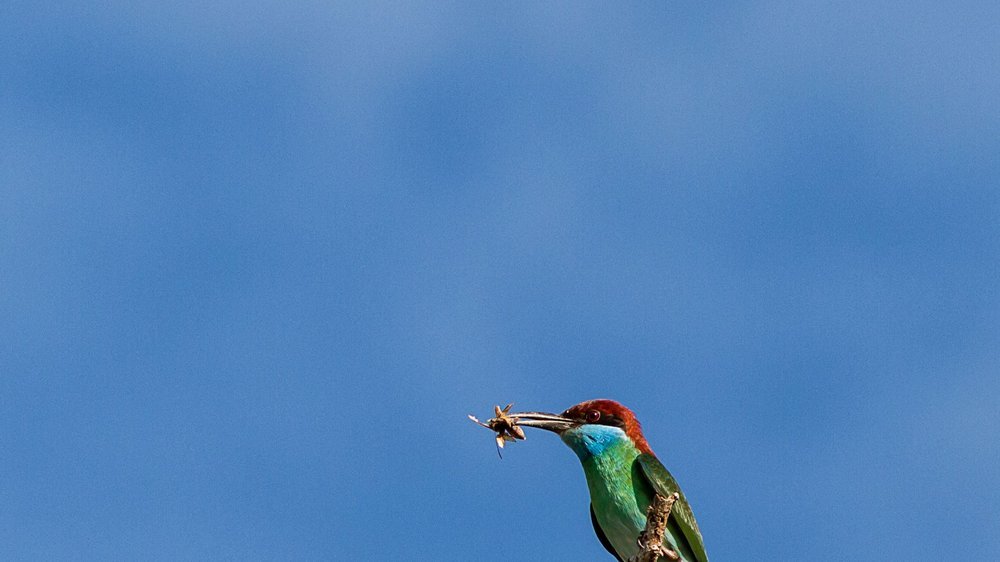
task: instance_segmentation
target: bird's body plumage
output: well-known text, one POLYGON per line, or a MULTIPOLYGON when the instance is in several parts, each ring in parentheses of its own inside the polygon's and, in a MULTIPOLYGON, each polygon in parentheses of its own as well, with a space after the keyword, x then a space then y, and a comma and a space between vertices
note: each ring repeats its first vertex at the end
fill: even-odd
POLYGON ((590 494, 596 532, 603 534, 610 546, 609 550, 621 559, 627 560, 639 550, 636 539, 645 525, 645 508, 651 501, 647 486, 642 486, 633 473, 633 466, 639 453, 629 441, 617 440, 599 453, 580 456, 590 494))
MULTIPOLYGON (((652 454, 641 452, 623 430, 616 427, 588 424, 563 432, 562 438, 579 457, 584 470, 591 498, 591 506, 596 532, 606 540, 605 547, 619 559, 626 560, 638 553, 639 548, 636 540, 646 525, 646 512, 656 492, 666 496, 680 491, 673 477, 652 454)), ((666 534, 668 545, 680 554, 683 560, 691 562, 707 562, 700 533, 683 494, 674 507, 666 534)))

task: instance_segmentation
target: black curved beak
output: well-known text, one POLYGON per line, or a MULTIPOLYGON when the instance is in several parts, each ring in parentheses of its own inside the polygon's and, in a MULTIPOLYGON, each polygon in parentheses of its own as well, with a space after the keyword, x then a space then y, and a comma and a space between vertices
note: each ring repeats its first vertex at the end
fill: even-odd
POLYGON ((577 425, 576 421, 555 414, 539 412, 519 412, 508 414, 508 417, 515 419, 517 425, 522 426, 539 428, 554 432, 558 434, 577 425))

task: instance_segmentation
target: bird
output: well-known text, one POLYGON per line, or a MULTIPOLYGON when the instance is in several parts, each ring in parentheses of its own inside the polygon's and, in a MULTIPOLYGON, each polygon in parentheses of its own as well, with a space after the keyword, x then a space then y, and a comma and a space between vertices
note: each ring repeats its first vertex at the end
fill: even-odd
POLYGON ((539 412, 521 412, 508 414, 518 425, 537 428, 554 432, 576 453, 583 467, 590 495, 590 518, 597 536, 603 547, 620 562, 626 562, 640 552, 639 536, 645 527, 647 509, 657 493, 667 498, 677 492, 677 498, 671 510, 664 538, 665 546, 677 553, 683 562, 708 562, 702 536, 690 505, 674 478, 652 451, 633 412, 618 402, 606 399, 597 399, 579 403, 558 414, 539 412))

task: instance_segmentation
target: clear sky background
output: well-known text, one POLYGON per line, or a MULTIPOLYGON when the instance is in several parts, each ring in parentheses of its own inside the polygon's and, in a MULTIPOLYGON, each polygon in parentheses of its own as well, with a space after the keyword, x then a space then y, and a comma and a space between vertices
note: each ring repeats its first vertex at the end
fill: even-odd
POLYGON ((583 474, 574 455, 552 435, 534 431, 498 460, 489 434, 467 422, 466 413, 488 416, 495 402, 554 412, 596 396, 619 399, 637 412, 653 447, 689 495, 713 560, 998 560, 1000 552, 1000 3, 984 2, 667 2, 640 5, 435 3, 105 2, 60 6, 8 0, 0 15, 0 559, 608 560, 591 530, 583 474))

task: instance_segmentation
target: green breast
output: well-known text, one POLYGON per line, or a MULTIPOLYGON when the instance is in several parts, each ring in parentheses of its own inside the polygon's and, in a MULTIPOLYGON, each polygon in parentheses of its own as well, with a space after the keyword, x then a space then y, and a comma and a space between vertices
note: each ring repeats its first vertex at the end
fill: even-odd
POLYGON ((639 552, 636 540, 645 525, 646 519, 645 514, 650 501, 649 495, 642 484, 634 485, 633 464, 639 452, 629 442, 605 448, 600 454, 592 456, 582 461, 596 519, 607 537, 619 555, 626 559, 639 552))

